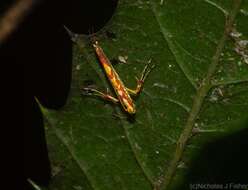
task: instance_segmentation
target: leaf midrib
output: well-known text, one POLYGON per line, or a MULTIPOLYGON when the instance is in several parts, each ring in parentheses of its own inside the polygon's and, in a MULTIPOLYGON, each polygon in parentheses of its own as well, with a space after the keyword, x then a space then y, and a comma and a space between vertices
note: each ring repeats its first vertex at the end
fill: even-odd
MULTIPOLYGON (((128 134, 128 130, 123 122, 123 126, 131 148, 134 154, 134 156, 138 163, 144 174, 150 182, 152 184, 159 184, 159 186, 156 186, 155 189, 163 189, 167 187, 167 186, 171 181, 174 174, 176 170, 176 168, 181 158, 186 145, 187 140, 188 140, 192 130, 194 122, 200 110, 202 104, 206 95, 208 92, 213 86, 211 83, 211 78, 214 73, 215 69, 216 71, 216 67, 215 65, 214 69, 209 70, 207 76, 200 87, 197 90, 196 96, 195 96, 192 108, 189 114, 188 120, 186 124, 185 125, 185 129, 182 133, 179 139, 177 144, 177 148, 175 152, 174 158, 172 159, 168 170, 166 169, 163 171, 170 171, 170 167, 172 168, 170 172, 172 173, 168 172, 166 177, 168 177, 162 179, 162 183, 158 182, 161 180, 160 178, 157 182, 152 182, 151 176, 147 174, 149 173, 139 160, 139 156, 137 155, 132 143, 128 134), (178 151, 182 152, 178 156, 178 151), (177 156, 176 158, 175 160, 175 156, 177 156), (179 140, 182 139, 184 140, 179 140)), ((216 62, 216 66, 217 65, 220 55, 220 53, 223 48, 225 41, 227 37, 227 32, 224 32, 224 34, 219 42, 216 50, 216 57, 214 56, 216 61, 215 62, 213 57, 213 59, 211 65, 216 62), (223 44, 221 45, 220 46, 222 40, 223 44), (217 51, 219 49, 220 52, 217 51)), ((80 168, 86 176, 90 185, 94 185, 90 179, 90 177, 86 175, 87 173, 81 166, 80 162, 73 153, 68 146, 68 144, 61 139, 60 139, 68 149, 70 153, 80 168)), ((231 26, 235 17, 236 13, 235 9, 233 9, 233 15, 230 23, 228 24, 231 26)), ((192 78, 186 76, 192 85, 196 88, 196 86, 192 78)), ((240 4, 242 0, 237 0, 235 4, 240 4)), ((156 10, 155 12, 153 8, 152 11, 156 18, 156 10)), ((60 138, 61 136, 55 132, 57 137, 60 138)), ((162 27, 163 26, 159 25, 162 32, 163 32, 162 27)), ((96 187, 92 187, 92 189, 97 189, 96 187)), ((238 6, 236 8, 238 11, 238 6)), ((178 63, 178 59, 176 59, 177 61, 178 63)), ((158 19, 157 22, 159 23, 158 19)))
MULTIPOLYGON (((171 182, 176 171, 178 165, 183 155, 183 153, 186 147, 187 142, 191 135, 194 123, 200 111, 202 105, 206 96, 209 91, 213 86, 211 83, 212 76, 214 75, 223 49, 229 33, 230 33, 235 17, 239 9, 242 0, 235 0, 233 8, 230 14, 225 26, 225 30, 217 46, 215 54, 213 57, 206 76, 202 81, 199 88, 197 90, 195 97, 194 96, 192 107, 186 122, 184 129, 181 134, 177 142, 176 150, 172 159, 167 170, 167 168, 163 171, 167 171, 166 175, 162 178, 159 178, 156 184, 158 184, 154 188, 154 190, 159 190, 166 189, 171 182)), ((158 16, 154 9, 154 5, 152 10, 159 24, 158 16)), ((166 34, 163 33, 164 31, 162 27, 161 30, 167 42, 166 34)), ((192 80, 190 80, 190 81, 192 85, 192 80)), ((188 80, 187 74, 185 73, 188 80)), ((161 24, 158 25, 161 27, 161 24)))

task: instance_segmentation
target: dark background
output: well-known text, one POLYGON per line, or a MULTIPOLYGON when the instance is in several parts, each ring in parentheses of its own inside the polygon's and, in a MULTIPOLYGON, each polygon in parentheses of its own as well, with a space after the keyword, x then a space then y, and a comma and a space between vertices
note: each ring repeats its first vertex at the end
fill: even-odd
MULTIPOLYGON (((35 98, 36 97, 43 106, 52 109, 59 109, 65 104, 70 87, 71 78, 72 56, 72 43, 67 32, 64 28, 64 24, 72 31, 76 33, 87 34, 93 30, 95 32, 102 28, 111 18, 117 5, 117 0, 106 0, 102 1, 94 0, 74 0, 70 1, 52 0, 40 0, 28 13, 26 17, 17 28, 0 47, 0 61, 6 64, 19 65, 25 69, 20 71, 24 76, 24 132, 23 136, 24 142, 24 189, 33 189, 27 182, 27 178, 31 179, 39 185, 48 185, 51 175, 51 170, 48 156, 44 130, 44 126, 42 114, 35 98)), ((4 15, 4 12, 17 1, 12 0, 10 1, 1 1, 0 6, 0 16, 4 15)))

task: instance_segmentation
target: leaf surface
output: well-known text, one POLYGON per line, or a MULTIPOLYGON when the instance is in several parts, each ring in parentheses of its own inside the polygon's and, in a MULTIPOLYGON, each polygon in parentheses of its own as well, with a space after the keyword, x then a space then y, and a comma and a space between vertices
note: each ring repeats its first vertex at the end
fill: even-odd
POLYGON ((98 98, 81 95, 80 87, 90 84, 104 92, 111 88, 88 41, 85 37, 78 37, 74 50, 73 80, 69 99, 66 106, 60 111, 45 110, 49 148, 54 174, 51 189, 76 189, 109 190, 114 189, 143 190, 171 188, 175 189, 180 182, 184 180, 184 174, 189 172, 189 167, 179 167, 187 164, 201 148, 205 144, 226 134, 234 133, 238 129, 246 126, 245 124, 239 125, 240 121, 247 121, 248 105, 248 80, 247 47, 242 46, 248 39, 248 25, 244 23, 248 18, 248 3, 239 1, 203 0, 182 1, 178 0, 151 1, 139 0, 121 0, 118 8, 112 20, 97 36, 102 47, 127 87, 134 88, 136 84, 135 76, 139 77, 144 67, 151 58, 156 67, 145 81, 143 93, 136 100, 137 113, 134 120, 130 120, 120 107, 104 101, 98 98), (192 130, 200 131, 200 134, 192 137, 192 130))

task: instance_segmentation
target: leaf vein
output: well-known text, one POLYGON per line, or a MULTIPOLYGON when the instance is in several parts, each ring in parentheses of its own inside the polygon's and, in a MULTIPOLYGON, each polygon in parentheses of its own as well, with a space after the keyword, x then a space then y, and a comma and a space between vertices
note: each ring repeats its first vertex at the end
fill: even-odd
MULTIPOLYGON (((46 116, 47 117, 44 117, 47 122, 51 127, 54 133, 60 141, 61 142, 62 142, 64 146, 65 146, 67 150, 71 155, 73 159, 79 167, 81 171, 82 171, 84 176, 85 176, 87 180, 89 185, 90 185, 91 189, 97 190, 98 188, 95 186, 92 185, 96 183, 92 183, 92 179, 91 181, 90 178, 87 174, 87 170, 80 162, 77 158, 77 157, 73 151, 72 152, 72 147, 70 147, 68 143, 67 143, 65 139, 59 130, 54 127, 51 120, 46 116)), ((85 163, 84 165, 86 165, 85 163)))
POLYGON ((186 77, 194 88, 195 88, 196 90, 197 86, 192 75, 191 74, 189 69, 184 65, 183 60, 180 55, 180 54, 177 50, 176 46, 177 46, 175 42, 173 42, 172 37, 172 36, 169 31, 164 28, 161 24, 161 23, 157 14, 156 15, 155 5, 152 5, 152 11, 157 22, 162 32, 162 34, 168 45, 168 46, 180 68, 183 72, 186 77))
POLYGON ((234 3, 232 11, 230 14, 226 23, 225 30, 216 48, 216 51, 213 57, 206 76, 202 81, 200 86, 196 93, 196 94, 193 101, 192 107, 186 122, 185 127, 179 138, 177 142, 176 151, 175 149, 174 155, 171 160, 165 176, 160 177, 157 182, 155 188, 154 186, 154 190, 158 190, 167 189, 167 188, 170 184, 176 172, 177 168, 178 165, 182 157, 188 141, 191 136, 195 121, 199 113, 204 100, 208 92, 211 88, 211 81, 214 74, 215 74, 218 63, 227 38, 231 30, 235 17, 237 14, 242 0, 235 0, 234 3))

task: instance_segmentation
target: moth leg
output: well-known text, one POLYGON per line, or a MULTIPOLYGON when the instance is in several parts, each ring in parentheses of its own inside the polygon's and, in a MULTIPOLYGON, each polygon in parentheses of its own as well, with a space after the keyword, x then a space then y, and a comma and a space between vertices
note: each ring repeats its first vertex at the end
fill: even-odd
POLYGON ((140 79, 139 80, 136 76, 137 84, 136 89, 133 90, 133 89, 126 88, 127 91, 132 95, 136 96, 140 94, 143 88, 145 80, 149 74, 155 66, 154 64, 151 64, 151 60, 150 59, 148 63, 145 67, 142 72, 140 79))
POLYGON ((114 103, 118 103, 119 101, 118 99, 112 96, 108 93, 108 91, 107 89, 107 93, 104 93, 97 90, 93 88, 88 87, 84 87, 83 89, 82 87, 83 95, 97 96, 105 100, 110 101, 114 103))

